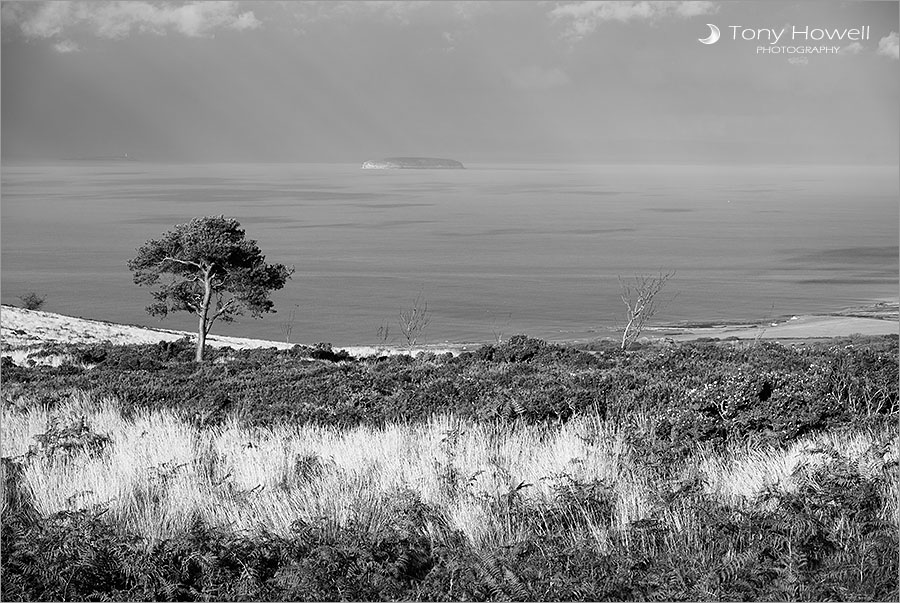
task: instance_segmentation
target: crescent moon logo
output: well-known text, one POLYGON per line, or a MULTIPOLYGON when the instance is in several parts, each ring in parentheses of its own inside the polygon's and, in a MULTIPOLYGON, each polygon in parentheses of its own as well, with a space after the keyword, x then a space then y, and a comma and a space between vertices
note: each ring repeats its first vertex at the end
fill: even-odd
POLYGON ((701 38, 697 40, 702 43, 707 45, 714 44, 719 40, 720 36, 720 32, 717 26, 713 24, 707 24, 710 29, 710 35, 706 38, 701 38))

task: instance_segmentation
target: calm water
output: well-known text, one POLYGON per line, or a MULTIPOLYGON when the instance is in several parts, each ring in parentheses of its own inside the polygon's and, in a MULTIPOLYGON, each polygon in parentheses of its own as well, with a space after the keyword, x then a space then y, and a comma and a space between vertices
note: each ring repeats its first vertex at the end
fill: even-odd
POLYGON ((898 289, 898 168, 836 167, 530 166, 473 165, 462 171, 363 171, 356 165, 168 165, 133 162, 68 162, 56 164, 2 166, 2 301, 17 304, 18 296, 32 290, 47 296, 46 310, 91 318, 192 330, 195 322, 184 314, 161 322, 144 314, 150 294, 133 284, 126 263, 140 244, 195 216, 222 214, 237 217, 271 260, 296 266, 294 279, 274 297, 280 312, 257 321, 247 317, 232 325, 216 325, 217 333, 280 339, 291 308, 296 308, 292 342, 375 343, 377 327, 387 320, 396 333, 397 313, 422 291, 432 315, 427 342, 491 340, 494 330, 557 339, 603 336, 622 322, 617 275, 678 270, 666 292, 678 295, 657 318, 664 323, 738 321, 831 310, 877 298, 896 298, 898 289))

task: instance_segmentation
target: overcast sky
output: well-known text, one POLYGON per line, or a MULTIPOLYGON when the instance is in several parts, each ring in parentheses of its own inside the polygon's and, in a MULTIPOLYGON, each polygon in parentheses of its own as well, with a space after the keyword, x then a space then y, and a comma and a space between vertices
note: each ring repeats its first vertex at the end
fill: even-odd
POLYGON ((898 163, 898 2, 245 2, 159 3, 111 2, 2 3, 2 156, 5 161, 122 156, 155 161, 218 161, 353 162, 393 155, 439 156, 470 162, 898 163), (854 43, 781 40, 780 45, 841 45, 839 55, 758 55, 756 41, 732 40, 732 24, 755 29, 800 27, 841 29, 870 26, 871 38, 854 43), (697 39, 709 35, 708 22, 720 27, 720 42, 704 46, 697 39))

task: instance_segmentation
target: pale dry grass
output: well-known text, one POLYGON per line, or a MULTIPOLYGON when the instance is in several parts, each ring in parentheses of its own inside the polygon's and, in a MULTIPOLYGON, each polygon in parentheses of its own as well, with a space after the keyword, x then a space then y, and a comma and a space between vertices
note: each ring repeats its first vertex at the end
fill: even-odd
MULTIPOLYGON (((280 426, 269 429, 246 429, 233 422, 203 432, 169 411, 145 412, 124 420, 114 401, 74 394, 67 403, 52 411, 42 408, 19 412, 9 407, 2 412, 2 456, 15 457, 25 454, 52 417, 72 418, 85 417, 93 432, 109 436, 111 444, 99 454, 80 453, 67 457, 32 456, 25 461, 24 481, 41 515, 94 506, 105 507, 117 522, 152 543, 174 535, 199 518, 211 525, 251 532, 260 529, 286 536, 296 522, 323 522, 336 528, 351 525, 375 532, 397 520, 393 502, 401 492, 411 493, 440 513, 428 530, 437 539, 442 525, 460 531, 476 546, 512 544, 525 538, 525 527, 502 501, 511 500, 538 510, 551 507, 559 488, 568 483, 600 483, 611 493, 611 516, 601 517, 576 505, 565 510, 602 551, 612 545, 612 536, 637 520, 650 519, 658 492, 667 484, 635 462, 625 425, 591 416, 580 417, 560 427, 469 423, 442 415, 422 424, 395 424, 383 428, 361 427, 343 430, 312 426, 280 426)), ((825 434, 807 437, 784 449, 743 450, 721 455, 700 452, 680 469, 682 474, 699 476, 707 494, 732 505, 747 504, 768 487, 791 492, 796 467, 824 462, 821 448, 829 447, 873 474, 883 469, 872 450, 877 443, 890 439, 890 434, 863 431, 846 434, 825 434)), ((690 509, 670 508, 661 519, 675 535, 688 539, 701 532, 690 509)), ((894 499, 884 516, 897 521, 897 503, 894 499)))
POLYGON ((735 450, 723 456, 701 452, 697 459, 698 468, 707 485, 706 492, 734 504, 754 499, 767 489, 773 489, 789 492, 795 491, 796 483, 792 476, 801 467, 817 467, 827 463, 834 454, 856 466, 862 476, 871 478, 880 473, 886 464, 897 460, 898 434, 885 431, 859 430, 850 432, 829 432, 811 435, 800 439, 786 448, 765 448, 757 450, 735 450))

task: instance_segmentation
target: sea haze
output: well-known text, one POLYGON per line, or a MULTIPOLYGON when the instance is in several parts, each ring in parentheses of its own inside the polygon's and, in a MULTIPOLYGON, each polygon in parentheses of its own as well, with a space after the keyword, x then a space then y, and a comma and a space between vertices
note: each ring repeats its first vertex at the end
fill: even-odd
POLYGON ((552 340, 609 336, 623 320, 618 275, 677 270, 665 293, 674 298, 657 317, 660 323, 754 321, 799 313, 826 312, 869 300, 896 298, 898 282, 898 167, 822 166, 468 165, 466 170, 360 170, 358 164, 251 164, 177 165, 118 162, 69 161, 55 164, 4 164, 2 176, 2 302, 18 305, 18 297, 32 290, 47 297, 46 310, 90 318, 191 330, 196 323, 187 315, 175 315, 161 322, 145 314, 149 293, 133 284, 126 263, 144 241, 196 216, 223 214, 237 218, 270 259, 297 267, 292 281, 274 296, 279 312, 258 321, 246 316, 233 325, 215 325, 214 333, 282 340, 291 309, 296 309, 291 342, 377 343, 377 328, 387 322, 398 335, 397 314, 421 292, 433 317, 427 331, 428 343, 489 341, 499 334, 523 333, 552 340))

